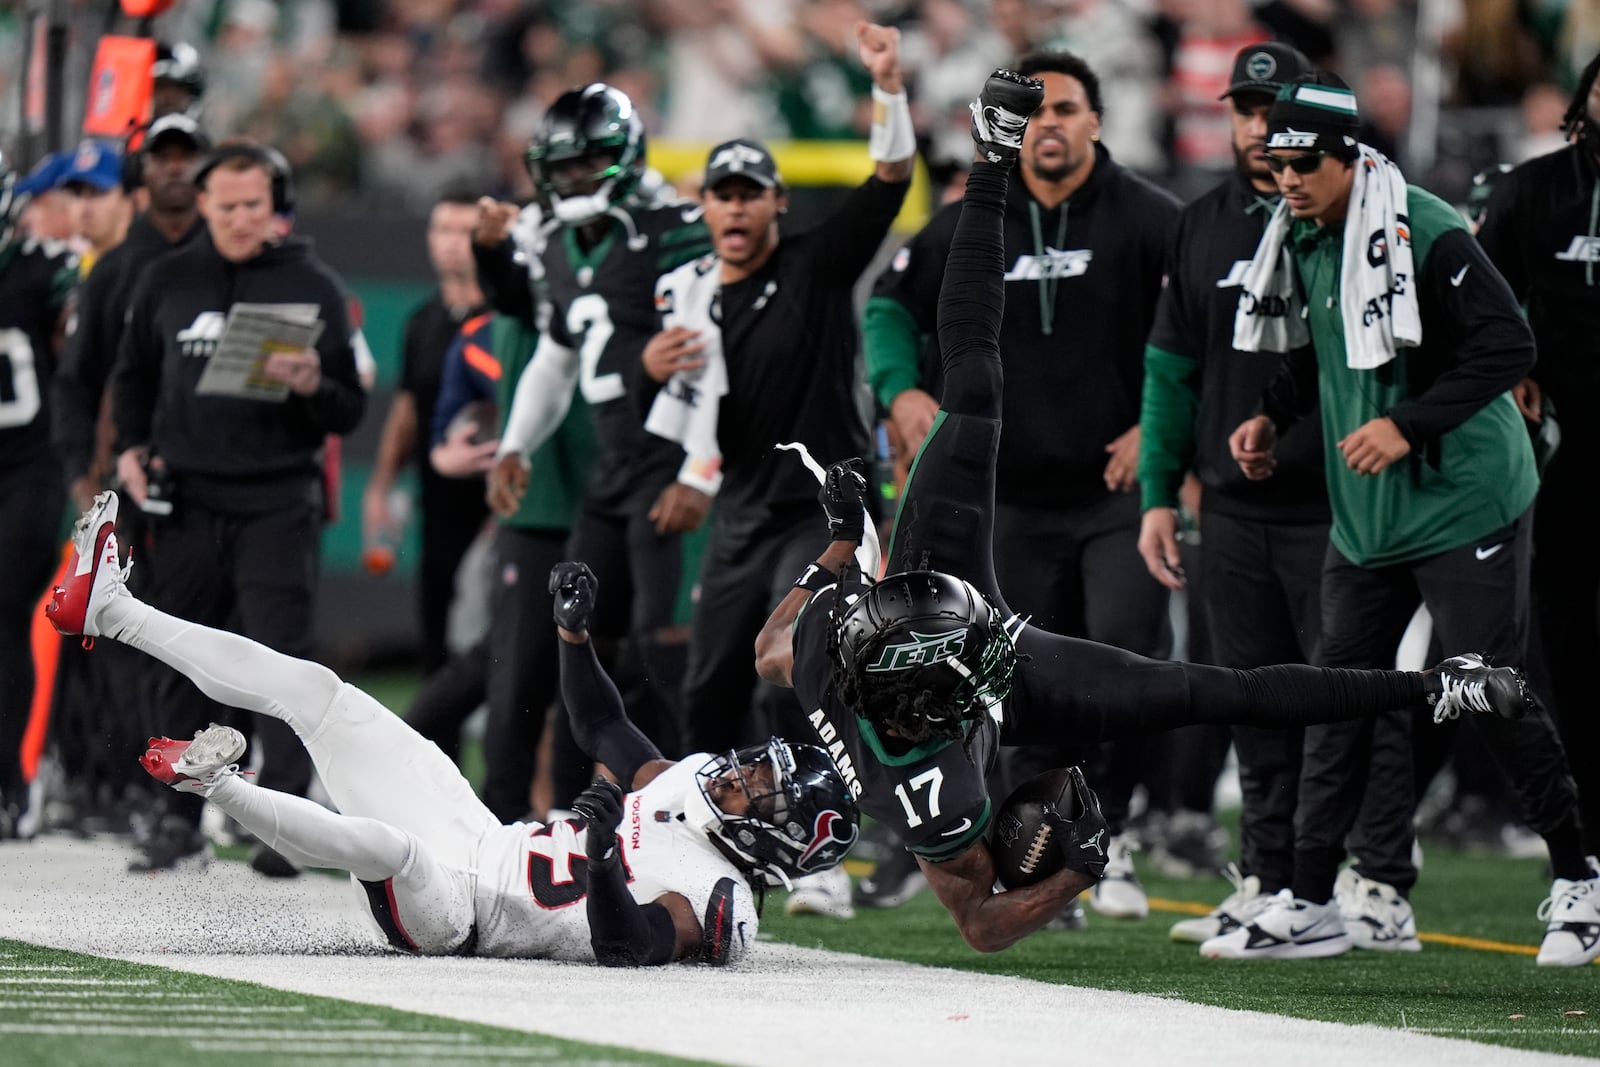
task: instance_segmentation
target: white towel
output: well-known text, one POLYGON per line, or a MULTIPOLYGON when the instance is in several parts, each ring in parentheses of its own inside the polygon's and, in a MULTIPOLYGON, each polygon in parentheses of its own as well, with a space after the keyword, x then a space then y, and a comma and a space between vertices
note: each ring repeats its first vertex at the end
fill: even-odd
MULTIPOLYGON (((882 563, 881 546, 872 515, 862 502, 865 515, 864 538, 854 553, 857 564, 869 582, 881 577, 880 570, 882 563)), ((797 452, 804 464, 822 486, 826 481, 826 471, 812 455, 804 444, 799 442, 777 443, 777 449, 797 452)))
POLYGON ((728 380, 719 327, 712 317, 712 308, 720 288, 720 260, 712 255, 684 264, 657 279, 656 306, 664 327, 683 326, 698 332, 704 363, 700 368, 675 372, 655 398, 644 426, 650 432, 682 444, 687 452, 677 480, 714 496, 721 484, 721 453, 717 435, 720 401, 728 393, 728 380))
MULTIPOLYGON (((1364 143, 1360 147, 1343 238, 1340 281, 1341 309, 1347 365, 1354 369, 1373 369, 1394 359, 1399 348, 1420 345, 1422 336, 1409 222, 1406 212, 1406 183, 1397 165, 1364 143), (1374 264, 1369 253, 1381 253, 1374 264)), ((1310 341, 1286 240, 1291 221, 1286 203, 1278 205, 1246 274, 1235 321, 1234 347, 1242 351, 1287 351, 1310 341)))

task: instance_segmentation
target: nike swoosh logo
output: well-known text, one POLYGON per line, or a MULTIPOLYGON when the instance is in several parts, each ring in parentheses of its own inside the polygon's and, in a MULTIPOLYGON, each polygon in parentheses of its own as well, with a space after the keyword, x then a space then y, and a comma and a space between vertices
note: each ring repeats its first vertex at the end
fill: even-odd
POLYGON ((1314 923, 1300 929, 1290 928, 1289 933, 1291 938, 1298 938, 1316 928, 1319 923, 1314 923))
POLYGON ((1450 279, 1452 287, 1459 287, 1463 279, 1470 269, 1471 263, 1464 266, 1454 275, 1450 279))
POLYGON ((1482 561, 1487 560, 1498 552, 1504 547, 1504 543, 1500 543, 1486 548, 1482 547, 1477 548, 1474 553, 1477 560, 1482 561))
POLYGON ((973 826, 971 818, 964 818, 962 824, 950 830, 941 833, 940 836, 947 837, 951 837, 956 836, 965 832, 973 826))

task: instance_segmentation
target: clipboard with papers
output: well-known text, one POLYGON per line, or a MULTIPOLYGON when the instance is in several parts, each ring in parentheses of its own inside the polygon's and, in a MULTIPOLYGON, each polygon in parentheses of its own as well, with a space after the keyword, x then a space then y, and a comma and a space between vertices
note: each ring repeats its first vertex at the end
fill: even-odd
POLYGON ((313 346, 325 325, 319 318, 319 306, 313 303, 237 303, 229 309, 222 334, 196 386, 196 394, 275 402, 283 401, 289 395, 289 385, 264 377, 263 370, 266 360, 276 352, 297 352, 313 346))

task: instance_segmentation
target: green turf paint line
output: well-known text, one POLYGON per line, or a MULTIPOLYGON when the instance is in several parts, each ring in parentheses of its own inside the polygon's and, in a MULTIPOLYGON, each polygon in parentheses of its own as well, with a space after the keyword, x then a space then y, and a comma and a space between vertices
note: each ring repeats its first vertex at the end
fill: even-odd
POLYGON ((0 940, 0 954, 14 970, 0 979, 0 1044, 5 1064, 52 1063, 114 1067, 163 1067, 196 1055, 224 1055, 230 1064, 257 1065, 327 1063, 550 1063, 590 1065, 664 1065, 696 1062, 656 1054, 596 1045, 329 998, 290 993, 258 985, 0 940))
MULTIPOLYGON (((1317 1020, 1401 1029, 1535 1051, 1600 1058, 1600 990, 1590 969, 1535 967, 1527 941, 1539 938, 1545 926, 1534 915, 1550 884, 1541 862, 1430 851, 1413 898, 1419 919, 1433 928, 1423 953, 1356 952, 1323 961, 1211 961, 1200 956, 1195 945, 1173 943, 1167 935, 1171 920, 1162 914, 1140 921, 1110 921, 1089 910, 1089 929, 1075 932, 1041 931, 1000 954, 980 955, 967 948, 937 899, 925 892, 895 910, 860 908, 851 922, 782 914, 778 899, 769 902, 761 933, 777 940, 916 963, 1079 986, 1148 994, 1176 1000, 1317 1020)), ((1171 915, 1205 914, 1234 888, 1220 877, 1188 880, 1162 878, 1140 866, 1140 877, 1152 899, 1171 915)))

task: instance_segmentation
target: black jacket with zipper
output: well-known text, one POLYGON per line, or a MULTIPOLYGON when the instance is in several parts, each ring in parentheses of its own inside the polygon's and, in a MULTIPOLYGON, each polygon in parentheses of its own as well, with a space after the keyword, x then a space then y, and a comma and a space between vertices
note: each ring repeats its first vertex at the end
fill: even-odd
POLYGON ((364 413, 366 398, 357 376, 346 298, 336 275, 314 255, 307 240, 293 237, 240 264, 222 258, 207 234, 147 267, 131 299, 111 383, 118 452, 144 444, 162 458, 177 479, 178 507, 188 500, 227 513, 258 513, 313 499, 321 477, 321 450, 325 435, 354 429, 364 413), (220 336, 221 321, 235 303, 316 303, 323 328, 315 347, 321 359, 322 379, 315 394, 270 402, 197 394, 196 387, 220 336))

